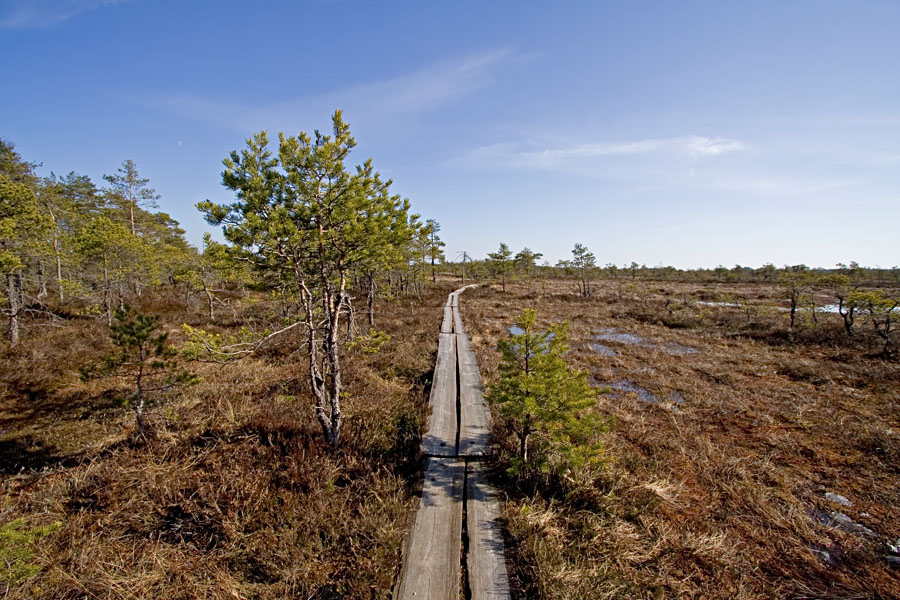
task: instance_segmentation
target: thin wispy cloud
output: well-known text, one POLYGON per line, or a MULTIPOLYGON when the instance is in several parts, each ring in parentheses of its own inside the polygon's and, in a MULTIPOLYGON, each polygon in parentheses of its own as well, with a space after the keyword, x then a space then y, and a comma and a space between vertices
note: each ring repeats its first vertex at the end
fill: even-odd
POLYGON ((741 197, 803 197, 830 192, 858 184, 857 180, 818 173, 786 173, 780 169, 762 168, 748 155, 739 162, 721 162, 716 158, 731 154, 740 155, 752 147, 743 141, 731 138, 691 135, 667 138, 655 138, 613 143, 594 143, 535 149, 536 142, 525 144, 503 143, 479 147, 446 163, 449 167, 483 170, 530 170, 599 178, 620 183, 637 195, 689 190, 737 194, 741 197))
MULTIPOLYGON (((353 115, 355 119, 374 120, 435 109, 492 85, 495 80, 495 72, 501 65, 521 58, 505 48, 471 55, 455 60, 437 62, 412 72, 380 81, 365 83, 338 90, 278 102, 255 105, 225 102, 191 94, 160 95, 151 99, 150 104, 193 118, 209 121, 215 124, 245 132, 262 129, 291 131, 308 125, 310 118, 319 121, 338 106, 353 115)), ((136 98, 136 102, 147 103, 147 98, 136 98)))
POLYGON ((0 3, 0 28, 9 29, 44 29, 66 21, 80 14, 97 9, 127 2, 132 0, 6 0, 0 3))
POLYGON ((536 168, 550 170, 568 170, 575 166, 586 166, 606 158, 645 155, 649 156, 702 158, 744 150, 746 145, 739 140, 694 135, 670 138, 650 139, 613 143, 595 143, 581 144, 558 148, 532 149, 533 144, 526 145, 509 143, 502 143, 479 147, 451 161, 452 166, 487 168, 536 168))

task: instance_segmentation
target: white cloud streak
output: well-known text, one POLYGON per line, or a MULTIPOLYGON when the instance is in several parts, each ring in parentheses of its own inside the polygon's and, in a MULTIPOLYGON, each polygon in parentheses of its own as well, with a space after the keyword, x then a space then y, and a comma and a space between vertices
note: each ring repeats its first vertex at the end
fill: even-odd
MULTIPOLYGON (((215 124, 244 132, 262 129, 291 131, 308 123, 310 119, 321 120, 323 114, 329 114, 338 106, 357 119, 376 121, 393 115, 404 115, 436 108, 492 85, 495 80, 493 73, 503 62, 519 59, 507 48, 468 56, 462 59, 434 63, 413 72, 384 80, 275 103, 256 105, 223 102, 188 94, 158 96, 150 100, 150 104, 188 117, 206 120, 215 124)), ((146 103, 147 99, 139 98, 137 102, 146 103)))
POLYGON ((124 3, 132 0, 8 0, 0 4, 0 28, 7 29, 44 29, 66 21, 82 13, 100 8, 124 3))
POLYGON ((532 150, 519 144, 503 143, 479 147, 461 157, 450 162, 455 166, 466 166, 484 168, 537 168, 549 170, 566 170, 574 163, 580 164, 617 156, 658 155, 695 158, 709 157, 744 150, 745 144, 738 140, 723 138, 714 138, 694 135, 671 138, 650 139, 615 143, 599 143, 581 144, 559 148, 532 150))

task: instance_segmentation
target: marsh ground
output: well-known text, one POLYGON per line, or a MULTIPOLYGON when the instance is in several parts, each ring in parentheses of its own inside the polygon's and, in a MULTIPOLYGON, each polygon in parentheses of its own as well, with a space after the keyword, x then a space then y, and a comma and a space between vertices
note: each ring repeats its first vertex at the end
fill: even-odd
POLYGON ((788 316, 778 287, 764 285, 684 284, 613 280, 596 283, 593 297, 581 298, 571 281, 508 285, 506 294, 497 286, 466 292, 461 307, 487 384, 497 375, 496 343, 523 308, 537 308, 539 323, 570 320, 570 360, 611 392, 599 397, 600 407, 618 422, 606 438, 606 466, 587 490, 561 494, 526 492, 507 483, 504 515, 514 548, 516 583, 523 598, 900 598, 897 546, 900 530, 900 363, 875 355, 875 339, 847 340, 837 314, 805 315, 801 330, 788 335, 788 316), (841 495, 853 505, 845 506, 832 494, 841 495))
MULTIPOLYGON (((805 315, 792 336, 779 289, 764 285, 685 284, 616 280, 597 282, 592 298, 580 298, 570 280, 468 290, 461 307, 487 383, 497 374, 496 342, 523 308, 535 307, 541 323, 570 320, 571 360, 611 392, 598 397, 600 408, 618 421, 606 438, 606 465, 587 486, 547 494, 506 485, 505 517, 518 593, 523 598, 888 598, 900 596, 896 547, 900 529, 900 363, 877 356, 872 333, 848 341, 836 314, 805 315)), ((90 316, 32 327, 17 352, 0 354, 0 445, 1 535, 31 553, 17 554, 16 580, 0 581, 9 598, 389 598, 419 471, 418 452, 442 306, 455 283, 448 281, 422 298, 399 298, 379 306, 378 326, 390 340, 356 345, 347 351, 344 449, 335 456, 323 450, 304 381, 298 341, 289 335, 255 355, 231 364, 191 363, 204 383, 157 401, 148 413, 153 435, 136 437, 133 414, 119 400, 129 394, 127 381, 109 376, 82 381, 77 371, 112 351, 105 323, 90 316), (31 546, 7 527, 19 518, 26 532, 51 524, 31 546)), ((178 343, 180 322, 228 334, 248 322, 261 329, 282 316, 262 298, 246 297, 210 323, 199 306, 189 310, 163 297, 146 299, 146 310, 159 314, 178 343)))
MULTIPOLYGON (((81 381, 78 370, 113 351, 104 319, 78 318, 30 328, 16 352, 0 355, 0 457, 0 519, 2 540, 19 540, 4 550, 4 558, 15 556, 0 585, 4 598, 54 599, 341 598, 387 598, 395 577, 419 466, 417 455, 441 314, 447 290, 430 291, 423 299, 403 298, 379 305, 378 326, 390 339, 381 338, 377 353, 363 342, 347 350, 344 362, 345 420, 342 451, 334 455, 324 449, 306 385, 300 339, 290 332, 253 356, 229 364, 193 363, 186 366, 204 378, 201 384, 157 400, 147 413, 152 432, 145 440, 135 432, 134 414, 120 402, 129 394, 128 382, 111 376, 81 381), (32 545, 20 535, 51 525, 32 545)), ((163 325, 179 343, 181 322, 227 334, 249 323, 261 329, 282 317, 264 298, 248 296, 209 322, 200 306, 188 311, 165 297, 145 298, 145 310, 163 315, 163 325)))

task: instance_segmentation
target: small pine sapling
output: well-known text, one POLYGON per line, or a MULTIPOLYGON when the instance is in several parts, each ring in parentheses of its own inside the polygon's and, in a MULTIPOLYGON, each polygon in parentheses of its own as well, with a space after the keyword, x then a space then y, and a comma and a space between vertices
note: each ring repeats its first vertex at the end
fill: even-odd
POLYGON ((572 469, 600 462, 602 454, 602 445, 599 435, 609 429, 610 421, 595 409, 597 395, 606 391, 594 389, 590 384, 585 371, 569 368, 563 357, 568 350, 567 341, 568 322, 561 322, 545 331, 535 329, 536 311, 528 308, 518 319, 517 326, 506 339, 497 344, 502 355, 499 367, 500 379, 488 389, 487 398, 516 436, 518 449, 509 470, 512 475, 525 476, 540 472, 553 472, 564 474, 572 469))
POLYGON ((169 390, 178 386, 192 385, 200 381, 195 374, 180 369, 175 349, 166 345, 168 334, 159 330, 159 317, 155 315, 147 315, 127 304, 115 311, 115 319, 110 328, 110 335, 113 342, 120 350, 117 354, 108 358, 106 362, 108 370, 124 372, 129 379, 134 382, 135 390, 128 402, 133 406, 139 431, 143 433, 146 429, 143 414, 148 393, 169 390))

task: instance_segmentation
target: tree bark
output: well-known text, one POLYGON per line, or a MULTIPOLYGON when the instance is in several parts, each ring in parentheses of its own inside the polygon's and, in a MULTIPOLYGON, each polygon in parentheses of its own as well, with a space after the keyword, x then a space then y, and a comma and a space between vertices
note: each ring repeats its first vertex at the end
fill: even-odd
POLYGON ((201 279, 204 291, 207 297, 208 305, 208 312, 210 321, 214 321, 214 298, 211 292, 205 279, 201 279))
POLYGON ((62 278, 61 259, 59 251, 59 245, 57 224, 55 216, 51 208, 49 212, 53 225, 54 230, 53 235, 53 247, 56 266, 56 281, 59 300, 61 303, 64 299, 64 294, 62 284, 62 278))
POLYGON ((56 281, 58 290, 58 294, 60 302, 64 301, 64 293, 62 283, 62 277, 61 260, 58 249, 58 239, 54 236, 54 249, 56 265, 56 281))
POLYGON ((16 290, 15 273, 7 273, 7 287, 8 307, 9 329, 9 337, 11 346, 16 346, 19 341, 19 314, 18 295, 16 290))
POLYGON ((848 309, 844 309, 844 296, 838 296, 839 304, 838 302, 839 313, 842 317, 845 329, 849 337, 854 337, 854 318, 855 306, 851 305, 848 309))
POLYGON ((368 323, 370 327, 375 328, 375 313, 374 309, 376 290, 375 276, 374 273, 369 273, 367 277, 367 307, 368 323))
POLYGON ((104 264, 104 303, 109 327, 112 327, 112 291, 108 273, 108 269, 104 264))
POLYGON ((41 259, 38 263, 38 268, 39 290, 37 296, 38 299, 42 299, 48 295, 46 281, 46 277, 44 264, 41 259))

